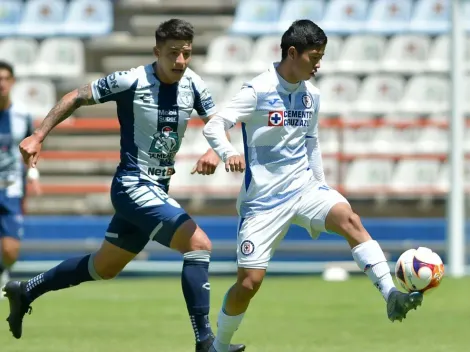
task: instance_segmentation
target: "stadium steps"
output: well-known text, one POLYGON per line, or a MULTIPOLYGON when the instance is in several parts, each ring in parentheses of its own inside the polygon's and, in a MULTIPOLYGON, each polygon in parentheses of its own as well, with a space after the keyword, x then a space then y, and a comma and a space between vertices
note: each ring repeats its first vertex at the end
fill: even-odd
POLYGON ((157 1, 139 0, 122 0, 117 3, 117 11, 125 13, 132 11, 159 12, 157 13, 173 12, 202 13, 216 13, 225 12, 234 13, 238 0, 200 0, 196 1, 178 0, 161 0, 157 1))
MULTIPOLYGON (((176 15, 175 17, 188 21, 194 26, 196 35, 208 31, 213 31, 224 32, 229 28, 233 21, 233 16, 221 15, 176 15)), ((135 15, 130 18, 130 26, 136 35, 144 36, 154 32, 156 27, 158 24, 168 20, 168 15, 135 15)))
POLYGON ((82 194, 64 194, 60 195, 56 194, 47 194, 40 196, 32 196, 27 198, 26 209, 28 214, 52 214, 56 215, 71 214, 113 214, 113 208, 110 199, 109 194, 105 193, 84 193, 82 194))
POLYGON ((84 150, 88 151, 107 150, 119 150, 119 134, 107 135, 56 135, 58 134, 49 136, 44 143, 44 150, 84 150))

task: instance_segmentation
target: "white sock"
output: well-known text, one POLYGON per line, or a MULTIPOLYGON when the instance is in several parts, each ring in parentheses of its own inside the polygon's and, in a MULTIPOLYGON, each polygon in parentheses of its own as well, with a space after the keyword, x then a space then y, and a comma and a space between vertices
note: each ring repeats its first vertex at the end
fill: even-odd
POLYGON ((361 270, 365 272, 374 285, 378 288, 386 301, 387 301, 391 292, 397 290, 390 272, 390 268, 383 252, 379 244, 374 240, 370 240, 360 244, 352 249, 352 255, 361 270))
POLYGON ((222 308, 220 312, 219 311, 217 326, 218 324, 217 335, 213 345, 217 352, 228 352, 231 341, 234 334, 238 329, 239 325, 240 325, 245 313, 236 316, 232 316, 226 315, 222 308))

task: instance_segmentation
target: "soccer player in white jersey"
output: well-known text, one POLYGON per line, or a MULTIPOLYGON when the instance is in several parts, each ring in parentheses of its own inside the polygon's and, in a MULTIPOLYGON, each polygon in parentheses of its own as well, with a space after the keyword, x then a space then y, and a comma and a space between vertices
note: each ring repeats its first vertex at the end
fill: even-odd
POLYGON ((227 292, 218 320, 218 333, 211 352, 226 352, 234 332, 238 329, 250 302, 260 287, 270 260, 276 248, 291 224, 297 224, 305 228, 314 239, 323 231, 336 233, 344 237, 351 247, 354 260, 379 290, 386 301, 388 318, 392 321, 404 319, 409 310, 421 304, 423 296, 419 293, 405 294, 395 288, 386 258, 379 245, 367 232, 345 198, 326 184, 318 138, 318 115, 320 103, 320 93, 309 81, 319 68, 328 40, 322 29, 309 20, 298 20, 281 37, 282 61, 244 85, 228 106, 218 113, 204 128, 204 134, 212 147, 225 163, 227 171, 241 171, 246 168, 244 180, 237 204, 240 219, 237 241, 238 278, 236 282, 227 292), (225 136, 225 132, 240 121, 244 144, 244 159, 236 150, 225 136))
POLYGON ((20 102, 11 102, 11 91, 15 83, 14 69, 9 63, 1 61, 0 66, 0 288, 4 286, 9 279, 9 271, 18 258, 23 231, 23 209, 22 204, 26 191, 25 183, 29 180, 31 184, 33 192, 40 193, 39 172, 35 169, 25 170, 21 155, 17 147, 20 141, 31 134, 33 121, 32 117, 20 102))
MULTIPOLYGON (((179 19, 172 19, 161 24, 155 32, 156 44, 154 52, 159 61, 127 71, 112 73, 64 96, 49 113, 32 136, 21 142, 20 149, 26 163, 35 168, 43 141, 51 130, 80 106, 115 101, 121 129, 121 160, 114 177, 111 188, 111 198, 115 213, 108 227, 102 246, 97 252, 81 257, 66 260, 56 267, 25 282, 15 281, 6 284, 5 293, 10 301, 9 327, 14 337, 20 338, 22 334, 22 321, 32 302, 44 293, 78 285, 82 282, 114 278, 145 246, 151 239, 183 254, 182 288, 196 340, 196 351, 204 352, 208 350, 214 338, 209 321, 210 289, 208 278, 211 243, 207 236, 175 200, 167 195, 171 175, 175 173, 175 156, 180 146, 193 109, 206 121, 215 113, 215 105, 203 80, 188 67, 191 57, 194 32, 192 25, 179 19)), ((202 174, 213 174, 220 158, 210 148, 197 163, 193 171, 202 174)), ((244 351, 245 345, 230 346, 230 351, 244 351)))

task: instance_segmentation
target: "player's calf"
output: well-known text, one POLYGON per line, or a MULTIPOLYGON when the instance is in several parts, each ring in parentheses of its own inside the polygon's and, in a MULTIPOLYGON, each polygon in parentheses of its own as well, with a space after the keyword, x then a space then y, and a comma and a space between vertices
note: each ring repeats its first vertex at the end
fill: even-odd
POLYGON ((421 303, 422 297, 418 299, 399 292, 398 293, 392 278, 389 265, 385 256, 378 242, 373 240, 362 224, 359 216, 353 212, 348 203, 337 203, 330 211, 325 222, 325 226, 327 230, 343 236, 348 242, 352 249, 352 254, 354 259, 361 270, 366 273, 369 278, 382 295, 387 302, 388 308, 387 307, 388 315, 391 320, 402 320, 410 309, 414 309, 421 303))

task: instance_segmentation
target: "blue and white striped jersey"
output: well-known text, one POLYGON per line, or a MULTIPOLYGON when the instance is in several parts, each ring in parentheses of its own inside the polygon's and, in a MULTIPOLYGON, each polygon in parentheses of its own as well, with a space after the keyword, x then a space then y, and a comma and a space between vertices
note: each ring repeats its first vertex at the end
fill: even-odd
POLYGON ((205 126, 204 133, 210 145, 224 161, 230 157, 238 153, 225 136, 225 131, 241 121, 246 167, 244 181, 238 199, 238 213, 243 217, 268 211, 298 194, 314 179, 318 182, 325 182, 318 138, 318 116, 320 97, 319 90, 308 81, 303 81, 293 85, 287 82, 278 74, 274 63, 269 70, 244 84, 241 90, 224 109, 219 112, 205 126))
POLYGON ((167 84, 160 82, 154 72, 152 64, 120 72, 116 72, 92 82, 92 93, 97 104, 115 100, 117 107, 117 113, 121 128, 121 161, 116 174, 123 176, 133 176, 132 179, 144 179, 168 188, 170 177, 174 172, 175 156, 179 149, 194 108, 200 117, 207 117, 215 113, 215 106, 210 93, 202 79, 190 69, 186 69, 185 73, 180 82, 173 84, 167 84))
POLYGON ((13 104, 6 110, 0 111, 0 189, 5 190, 5 193, 8 198, 22 198, 24 191, 24 165, 22 157, 18 147, 21 141, 32 133, 33 125, 32 127, 33 120, 31 115, 21 106, 17 104, 13 104))

